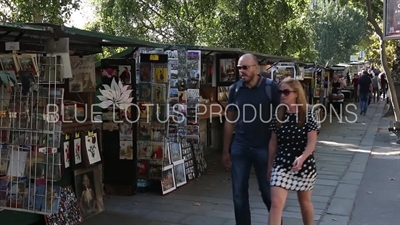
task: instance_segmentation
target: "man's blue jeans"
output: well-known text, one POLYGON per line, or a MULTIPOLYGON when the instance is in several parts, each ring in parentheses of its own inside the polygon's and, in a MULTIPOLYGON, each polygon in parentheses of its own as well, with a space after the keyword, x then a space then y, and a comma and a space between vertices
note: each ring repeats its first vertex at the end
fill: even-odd
POLYGON ((369 99, 369 93, 360 93, 359 100, 360 98, 360 108, 361 112, 367 113, 366 112, 368 107, 369 99))
POLYGON ((269 181, 267 180, 268 160, 268 152, 267 148, 253 148, 245 146, 242 144, 234 141, 231 147, 231 157, 232 167, 231 172, 232 178, 233 196, 235 215, 236 221, 236 225, 251 225, 251 217, 249 201, 249 195, 248 191, 249 187, 249 180, 251 168, 253 164, 262 198, 269 211, 271 206, 270 185, 269 181))

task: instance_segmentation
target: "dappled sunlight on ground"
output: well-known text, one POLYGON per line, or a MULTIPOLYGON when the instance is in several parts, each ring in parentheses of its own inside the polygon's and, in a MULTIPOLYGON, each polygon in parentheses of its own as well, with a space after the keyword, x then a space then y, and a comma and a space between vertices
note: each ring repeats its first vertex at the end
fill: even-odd
POLYGON ((343 148, 343 150, 347 149, 347 148, 351 149, 352 148, 358 148, 358 146, 353 144, 343 143, 341 143, 333 141, 319 141, 317 142, 323 145, 327 145, 333 147, 339 147, 343 148))

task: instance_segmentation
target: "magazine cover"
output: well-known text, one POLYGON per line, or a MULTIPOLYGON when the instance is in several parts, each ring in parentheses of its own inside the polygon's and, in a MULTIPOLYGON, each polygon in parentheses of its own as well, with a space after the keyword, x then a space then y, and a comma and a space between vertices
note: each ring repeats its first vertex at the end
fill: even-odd
POLYGON ((140 66, 139 70, 140 72, 140 82, 151 82, 151 64, 147 63, 141 63, 140 66))
POLYGON ((166 85, 164 84, 153 84, 152 88, 152 92, 153 102, 165 102, 166 100, 166 85))
POLYGON ((139 92, 138 99, 141 101, 151 101, 151 84, 149 83, 140 83, 139 86, 139 92))

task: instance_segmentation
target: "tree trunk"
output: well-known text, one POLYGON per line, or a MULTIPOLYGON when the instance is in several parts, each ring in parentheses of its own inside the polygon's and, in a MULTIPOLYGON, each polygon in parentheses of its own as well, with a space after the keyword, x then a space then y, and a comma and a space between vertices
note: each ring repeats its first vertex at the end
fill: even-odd
POLYGON ((380 43, 380 57, 383 68, 386 75, 390 93, 391 97, 391 102, 393 106, 395 119, 397 121, 399 121, 400 117, 400 109, 396 91, 392 74, 390 71, 387 61, 386 50, 386 44, 384 39, 383 41, 383 33, 381 29, 372 14, 371 1, 372 0, 365 0, 368 16, 368 20, 374 28, 375 34, 379 37, 380 43))

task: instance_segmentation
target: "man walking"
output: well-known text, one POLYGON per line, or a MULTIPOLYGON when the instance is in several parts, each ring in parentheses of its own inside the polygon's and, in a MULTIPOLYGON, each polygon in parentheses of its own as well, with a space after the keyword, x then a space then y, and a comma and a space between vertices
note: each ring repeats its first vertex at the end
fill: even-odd
POLYGON ((372 98, 373 96, 373 101, 374 103, 378 101, 379 101, 380 97, 379 84, 379 79, 378 75, 380 74, 374 74, 372 80, 373 94, 372 98))
POLYGON ((372 96, 373 87, 372 85, 372 81, 370 77, 368 72, 364 71, 362 75, 359 79, 358 86, 358 93, 360 101, 360 115, 365 115, 367 111, 369 101, 369 97, 372 96))
POLYGON ((268 146, 270 138, 269 123, 280 101, 279 87, 276 83, 259 75, 258 59, 253 54, 246 54, 239 58, 237 69, 238 68, 241 76, 241 80, 232 85, 229 89, 229 97, 224 128, 224 137, 223 160, 225 167, 231 168, 234 208, 235 213, 236 225, 251 225, 251 217, 248 192, 251 167, 254 166, 257 179, 262 198, 269 212, 271 205, 270 188, 270 184, 267 178, 268 162, 268 146), (236 134, 231 145, 234 130, 236 134), (270 94, 267 93, 267 88, 269 88, 270 94))

